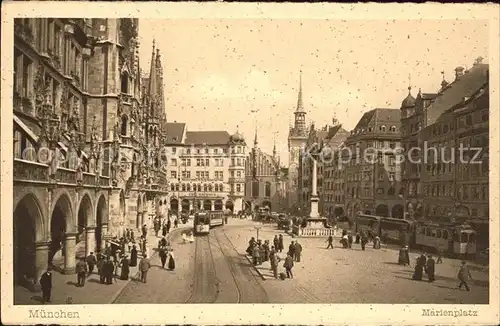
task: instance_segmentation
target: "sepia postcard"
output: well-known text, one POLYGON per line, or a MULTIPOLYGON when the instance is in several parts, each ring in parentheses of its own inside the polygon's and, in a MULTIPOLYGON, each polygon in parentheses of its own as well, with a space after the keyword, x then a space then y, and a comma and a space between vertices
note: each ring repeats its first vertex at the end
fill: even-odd
POLYGON ((2 323, 7 324, 395 324, 499 324, 499 6, 495 4, 348 4, 181 3, 13 2, 2 4, 2 158, 1 199, 2 323))

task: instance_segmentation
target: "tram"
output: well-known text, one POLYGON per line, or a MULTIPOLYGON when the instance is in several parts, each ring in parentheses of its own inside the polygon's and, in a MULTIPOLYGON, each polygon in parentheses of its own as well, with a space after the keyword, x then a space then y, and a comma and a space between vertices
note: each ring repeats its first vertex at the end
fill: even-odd
POLYGON ((439 223, 421 222, 416 225, 415 237, 416 239, 416 245, 428 250, 432 250, 451 253, 455 256, 462 257, 476 254, 476 232, 469 224, 449 224, 439 223))
POLYGON ((355 220, 356 226, 356 232, 360 233, 362 232, 366 233, 370 233, 370 232, 375 235, 379 235, 380 231, 380 221, 381 217, 373 215, 363 214, 358 214, 358 215, 355 220))
POLYGON ((206 212, 196 212, 194 215, 194 234, 197 235, 201 235, 208 234, 210 229, 210 215, 206 212))
POLYGON ((380 230, 379 232, 382 242, 386 243, 390 243, 405 244, 411 246, 415 244, 414 222, 410 220, 397 219, 397 218, 382 217, 379 224, 380 230))
POLYGON ((210 220, 210 228, 212 228, 216 226, 220 226, 224 225, 224 211, 220 210, 216 211, 211 211, 207 212, 209 216, 210 220))

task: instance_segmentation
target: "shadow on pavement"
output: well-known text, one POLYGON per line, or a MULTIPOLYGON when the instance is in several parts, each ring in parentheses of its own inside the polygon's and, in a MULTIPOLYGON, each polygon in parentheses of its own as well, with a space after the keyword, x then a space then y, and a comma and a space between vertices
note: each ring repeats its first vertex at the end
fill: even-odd
POLYGON ((100 280, 94 279, 89 279, 91 280, 87 280, 87 282, 92 283, 99 283, 100 284, 101 283, 100 280))
POLYGON ((384 264, 389 265, 401 265, 395 262, 384 262, 384 264))
POLYGON ((36 296, 32 296, 31 299, 40 303, 44 303, 44 301, 42 297, 38 295, 34 295, 36 296))
POLYGON ((72 285, 76 287, 79 287, 78 283, 73 281, 67 281, 66 284, 68 285, 72 285))

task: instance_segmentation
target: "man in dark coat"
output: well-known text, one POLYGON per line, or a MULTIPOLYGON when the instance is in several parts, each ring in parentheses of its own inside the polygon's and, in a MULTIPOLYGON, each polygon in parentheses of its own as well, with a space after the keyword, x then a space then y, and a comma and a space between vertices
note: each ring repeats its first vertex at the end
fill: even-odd
POLYGON ((142 233, 142 235, 145 239, 147 235, 147 226, 148 225, 144 224, 141 229, 142 233))
POLYGON ((328 244, 327 248, 326 249, 332 248, 333 250, 333 237, 334 236, 330 235, 327 240, 328 244))
POLYGON ((159 251, 159 255, 161 262, 162 268, 165 268, 165 266, 167 258, 167 251, 165 247, 160 247, 159 251))
POLYGON ((359 232, 356 233, 355 243, 358 244, 360 243, 361 236, 359 232))
POLYGON ((291 255, 287 255, 287 256, 285 259, 285 261, 283 267, 285 268, 287 276, 287 278, 293 278, 293 276, 292 269, 294 265, 293 258, 291 255))
POLYGON ((279 250, 280 254, 284 248, 284 242, 282 234, 280 234, 278 240, 279 248, 276 248, 279 250))
POLYGON ((348 236, 348 248, 352 248, 353 241, 353 237, 351 233, 349 231, 348 236))
POLYGON ((103 266, 103 271, 105 279, 105 283, 108 285, 112 284, 113 283, 114 265, 108 256, 103 266))
POLYGON ((105 279, 104 268, 105 261, 104 256, 100 255, 99 256, 97 263, 97 266, 98 272, 100 279, 100 283, 103 284, 105 283, 105 279))
POLYGON ((291 244, 289 245, 289 249, 288 253, 292 258, 293 259, 295 260, 296 249, 294 241, 291 241, 291 244))
POLYGON ((88 271, 89 275, 92 274, 92 273, 97 262, 96 258, 93 253, 94 252, 89 252, 91 253, 87 256, 86 260, 88 267, 88 271))
POLYGON ((275 250, 278 250, 279 246, 279 242, 278 237, 276 234, 273 240, 273 243, 275 250))
POLYGON ((431 255, 429 255, 426 264, 426 271, 428 276, 428 280, 429 282, 433 282, 435 279, 435 262, 431 255))
POLYGON ((368 241, 368 239, 366 235, 364 234, 362 234, 361 237, 361 247, 364 252, 365 248, 365 247, 368 241))
POLYGON ((51 297, 52 281, 52 277, 51 268, 49 267, 45 273, 43 273, 39 281, 41 286, 42 292, 43 302, 51 302, 51 297))
POLYGON ((295 260, 296 262, 300 262, 301 260, 302 247, 300 243, 297 241, 296 240, 295 247, 295 260))
POLYGON ((171 221, 169 218, 167 221, 167 232, 168 234, 171 228, 171 221))
POLYGON ((76 264, 75 270, 77 275, 77 282, 79 287, 83 287, 85 283, 85 281, 87 274, 87 266, 84 260, 85 259, 79 259, 77 263, 76 264))
POLYGON ((120 263, 121 271, 120 279, 123 280, 128 280, 129 278, 130 269, 129 266, 130 266, 129 259, 125 256, 124 255, 120 263))
POLYGON ((129 266, 133 267, 137 266, 137 258, 138 253, 135 245, 134 244, 131 250, 131 255, 130 262, 129 266))

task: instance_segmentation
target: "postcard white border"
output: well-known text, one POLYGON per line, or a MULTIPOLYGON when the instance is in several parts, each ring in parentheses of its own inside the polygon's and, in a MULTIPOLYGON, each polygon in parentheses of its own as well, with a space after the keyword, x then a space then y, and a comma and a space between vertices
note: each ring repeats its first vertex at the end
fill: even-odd
POLYGON ((2 2, 2 75, 1 164, 2 213, 1 226, 2 234, 1 241, 2 321, 7 324, 16 323, 97 324, 137 324, 186 324, 338 324, 465 324, 469 325, 499 322, 499 196, 499 98, 499 6, 494 4, 318 4, 206 3, 147 3, 45 2, 2 2), (79 17, 106 18, 133 17, 154 19, 167 18, 178 18, 284 19, 357 19, 372 20, 413 19, 484 19, 490 22, 490 51, 488 55, 490 67, 490 150, 490 305, 415 305, 409 304, 387 305, 350 304, 314 305, 310 304, 292 305, 267 304, 263 305, 169 305, 167 309, 162 305, 145 304, 137 305, 63 305, 42 307, 51 311, 78 311, 79 319, 29 319, 29 310, 38 306, 13 306, 12 279, 12 221, 9 217, 12 211, 12 195, 8 189, 12 189, 12 73, 13 17, 79 17), (454 310, 461 309, 478 311, 478 317, 423 317, 421 311, 425 308, 454 310))

